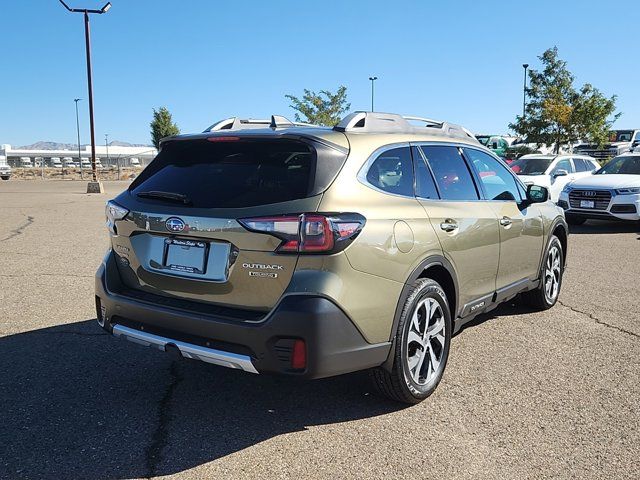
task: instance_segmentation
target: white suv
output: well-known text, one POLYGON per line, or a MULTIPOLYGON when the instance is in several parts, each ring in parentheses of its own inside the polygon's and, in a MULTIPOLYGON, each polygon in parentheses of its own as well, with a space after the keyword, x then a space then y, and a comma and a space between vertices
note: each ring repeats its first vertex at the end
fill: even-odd
POLYGON ((509 165, 525 184, 532 184, 546 187, 549 191, 551 200, 557 203, 561 191, 567 183, 583 177, 588 177, 600 167, 597 161, 589 156, 567 154, 557 155, 528 154, 521 157, 509 165))
POLYGON ((569 224, 582 224, 588 219, 605 219, 640 220, 640 152, 638 153, 627 153, 617 157, 612 160, 593 175, 567 184, 561 192, 558 204, 565 210, 566 218, 569 224))

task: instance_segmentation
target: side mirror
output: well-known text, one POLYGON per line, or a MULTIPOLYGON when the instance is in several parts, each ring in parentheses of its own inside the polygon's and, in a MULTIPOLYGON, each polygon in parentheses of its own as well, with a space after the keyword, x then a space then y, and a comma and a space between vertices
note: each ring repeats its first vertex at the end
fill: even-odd
POLYGON ((547 188, 543 186, 535 185, 531 184, 527 186, 527 199, 529 203, 542 203, 546 202, 549 198, 549 192, 547 188))
POLYGON ((555 171, 554 171, 553 175, 554 179, 555 177, 566 176, 568 175, 568 171, 564 169, 559 169, 555 171))

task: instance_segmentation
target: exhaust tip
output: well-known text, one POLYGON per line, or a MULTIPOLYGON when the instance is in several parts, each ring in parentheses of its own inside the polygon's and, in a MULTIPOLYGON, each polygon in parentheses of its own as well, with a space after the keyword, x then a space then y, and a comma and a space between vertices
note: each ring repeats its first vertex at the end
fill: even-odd
POLYGON ((177 360, 182 359, 183 357, 182 353, 178 347, 178 346, 173 343, 167 343, 164 347, 165 352, 167 352, 172 359, 177 360))

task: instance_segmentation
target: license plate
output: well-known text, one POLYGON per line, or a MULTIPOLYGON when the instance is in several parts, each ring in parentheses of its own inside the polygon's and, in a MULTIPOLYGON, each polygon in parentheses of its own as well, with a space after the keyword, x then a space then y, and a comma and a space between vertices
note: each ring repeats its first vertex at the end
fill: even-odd
POLYGON ((177 239, 167 239, 166 243, 165 268, 178 272, 203 274, 205 269, 206 247, 206 243, 197 241, 177 239))
POLYGON ((595 208, 595 201, 591 200, 581 200, 580 203, 580 207, 583 208, 595 208))

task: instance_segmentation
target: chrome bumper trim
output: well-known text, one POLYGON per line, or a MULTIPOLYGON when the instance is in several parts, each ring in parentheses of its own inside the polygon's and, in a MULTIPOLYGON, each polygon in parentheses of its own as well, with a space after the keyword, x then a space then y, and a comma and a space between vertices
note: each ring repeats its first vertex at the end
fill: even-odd
POLYGON ((258 374, 258 372, 253 365, 249 356, 208 348, 140 331, 121 325, 115 325, 113 328, 113 335, 117 337, 121 336, 130 341, 146 346, 154 346, 164 352, 166 344, 172 344, 176 346, 184 357, 198 360, 230 368, 243 370, 247 372, 258 374))

